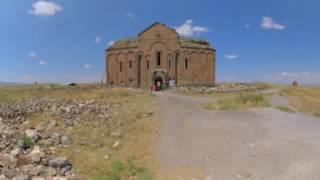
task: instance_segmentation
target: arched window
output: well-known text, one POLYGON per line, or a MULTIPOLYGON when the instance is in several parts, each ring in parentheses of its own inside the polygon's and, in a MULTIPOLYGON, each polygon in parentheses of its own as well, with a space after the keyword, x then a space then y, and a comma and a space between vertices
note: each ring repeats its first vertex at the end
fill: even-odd
POLYGON ((147 70, 149 70, 149 60, 147 60, 147 70))
POLYGON ((161 52, 157 52, 157 65, 160 66, 161 64, 161 52))
POLYGON ((188 59, 186 57, 185 62, 185 69, 188 69, 188 59))
POLYGON ((122 62, 120 62, 120 72, 122 72, 122 62))
POLYGON ((132 61, 129 61, 129 67, 131 70, 132 66, 132 61))

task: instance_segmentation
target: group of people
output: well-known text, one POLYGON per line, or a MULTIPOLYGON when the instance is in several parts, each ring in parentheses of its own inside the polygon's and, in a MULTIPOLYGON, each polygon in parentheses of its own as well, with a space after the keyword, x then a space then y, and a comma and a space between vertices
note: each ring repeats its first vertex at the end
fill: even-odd
POLYGON ((164 80, 162 80, 164 81, 158 80, 154 82, 156 83, 152 84, 151 89, 151 91, 162 91, 168 89, 166 88, 171 88, 175 86, 175 79, 170 79, 168 83, 164 80))

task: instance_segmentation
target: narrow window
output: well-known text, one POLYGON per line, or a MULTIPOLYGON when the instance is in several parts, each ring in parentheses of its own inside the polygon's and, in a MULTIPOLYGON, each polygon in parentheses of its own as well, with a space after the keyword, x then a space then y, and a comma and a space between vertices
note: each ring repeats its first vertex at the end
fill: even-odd
POLYGON ((169 60, 169 69, 171 69, 171 60, 169 60))
POLYGON ((160 66, 161 64, 161 52, 157 52, 157 65, 160 66))
POLYGON ((129 67, 131 70, 132 66, 132 61, 129 61, 129 67))
POLYGON ((147 60, 147 70, 149 70, 149 60, 147 60))
POLYGON ((188 59, 186 57, 185 62, 185 68, 188 69, 188 59))
POLYGON ((120 62, 120 72, 122 72, 122 62, 120 62))

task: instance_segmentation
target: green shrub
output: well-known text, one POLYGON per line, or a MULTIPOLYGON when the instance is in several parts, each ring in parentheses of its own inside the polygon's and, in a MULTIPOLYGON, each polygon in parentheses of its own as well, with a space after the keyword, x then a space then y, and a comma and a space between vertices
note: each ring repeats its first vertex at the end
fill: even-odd
POLYGON ((91 179, 93 180, 120 180, 125 177, 129 177, 134 176, 138 178, 140 180, 153 180, 153 176, 149 170, 143 167, 137 166, 132 159, 129 159, 126 164, 119 160, 111 162, 110 169, 107 174, 108 175, 102 176, 96 176, 91 179))
POLYGON ((29 137, 25 135, 21 138, 22 146, 22 148, 26 149, 30 148, 34 145, 34 141, 29 137))

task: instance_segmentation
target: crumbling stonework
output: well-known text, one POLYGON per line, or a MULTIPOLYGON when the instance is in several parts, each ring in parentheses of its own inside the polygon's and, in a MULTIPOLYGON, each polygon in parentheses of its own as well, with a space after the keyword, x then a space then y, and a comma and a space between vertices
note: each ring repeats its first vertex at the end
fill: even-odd
POLYGON ((210 43, 204 40, 190 39, 180 37, 175 30, 159 23, 155 23, 139 34, 137 38, 119 40, 106 50, 106 66, 107 76, 106 76, 108 85, 139 87, 143 88, 148 87, 156 82, 156 81, 167 82, 172 79, 175 79, 177 85, 214 85, 215 81, 215 49, 210 46, 210 43))

